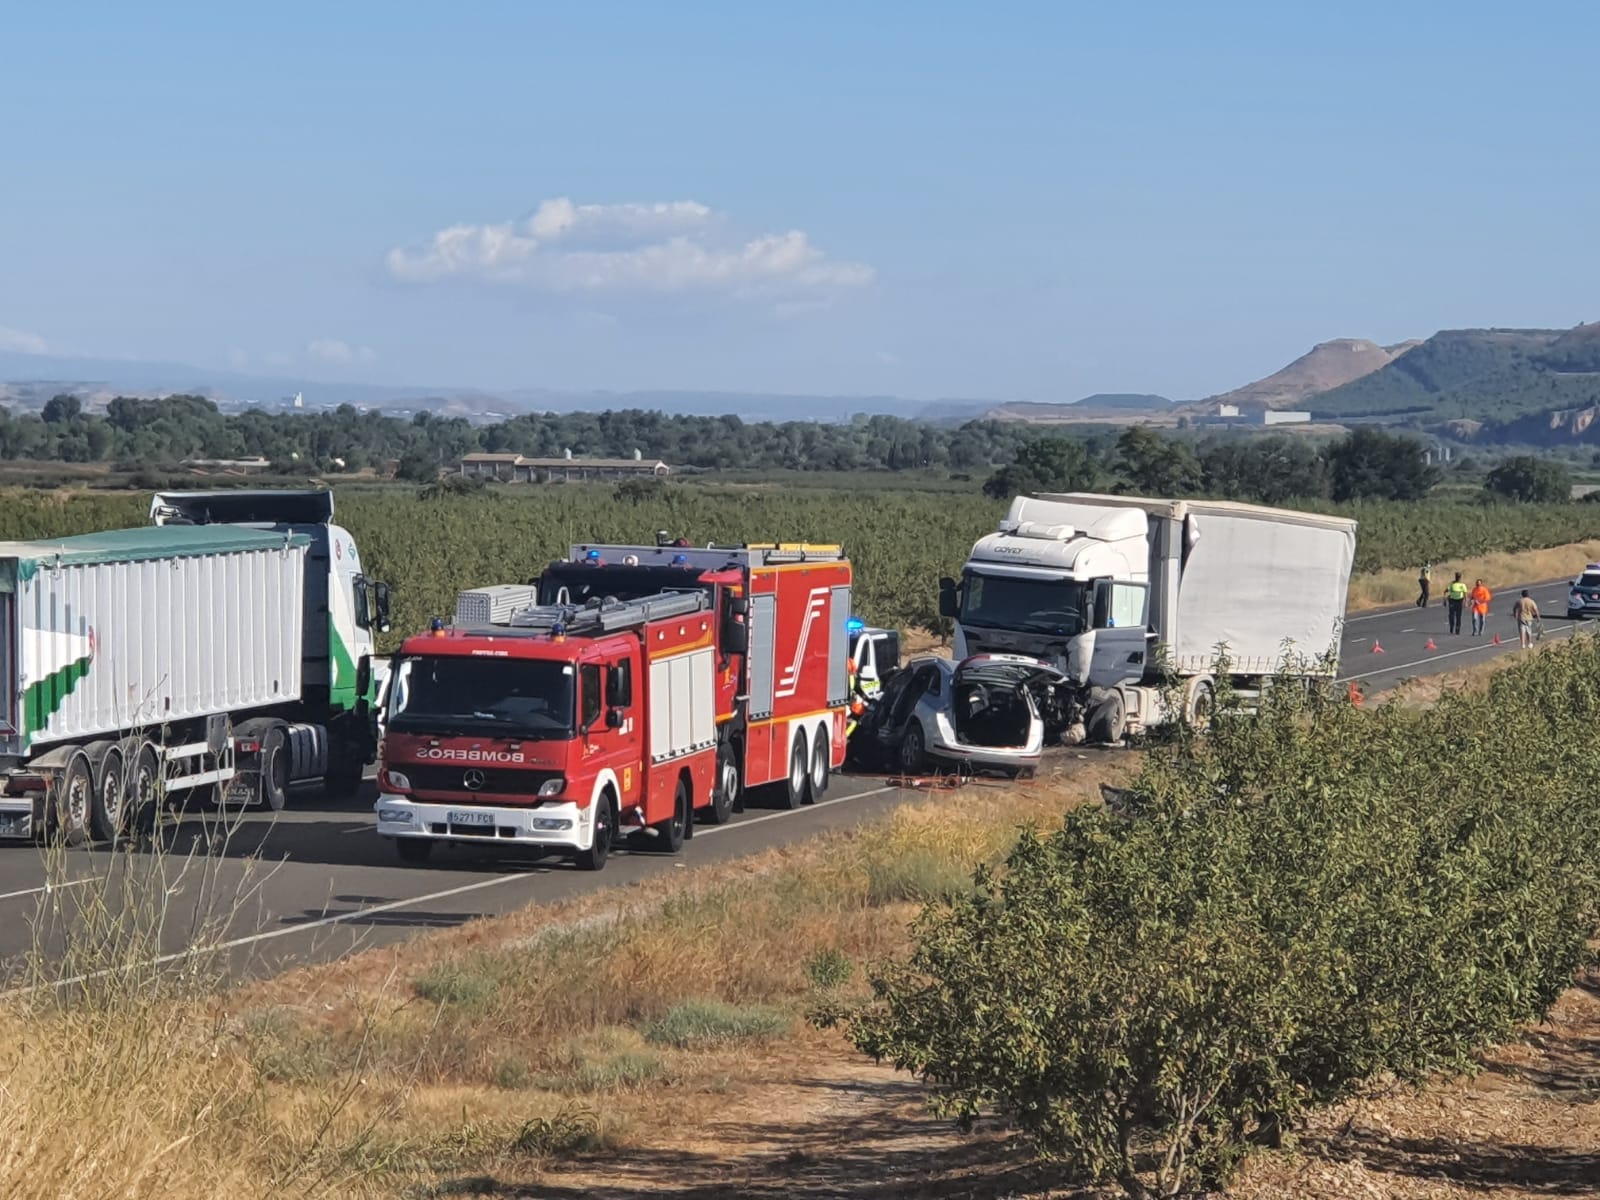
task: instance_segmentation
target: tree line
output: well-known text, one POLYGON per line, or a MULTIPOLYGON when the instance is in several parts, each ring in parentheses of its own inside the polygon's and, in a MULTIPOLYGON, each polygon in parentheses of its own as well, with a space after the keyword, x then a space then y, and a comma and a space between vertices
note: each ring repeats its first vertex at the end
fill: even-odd
MULTIPOLYGON (((1441 470, 1428 462, 1423 444, 1415 438, 1362 426, 1342 437, 1318 443, 1294 436, 1226 437, 1207 442, 1167 437, 1146 426, 1132 426, 1115 439, 1100 442, 1054 437, 1037 438, 1018 447, 1010 462, 992 474, 984 484, 985 493, 996 498, 1047 491, 1119 491, 1163 497, 1210 496, 1275 505, 1291 501, 1421 500, 1442 480, 1441 470)), ((1507 458, 1488 473, 1483 490, 1491 498, 1534 503, 1557 503, 1570 498, 1571 478, 1561 463, 1529 456, 1507 458)))
POLYGON ((1026 427, 982 419, 950 427, 883 415, 862 415, 843 425, 804 421, 747 422, 737 416, 687 416, 639 410, 527 415, 489 426, 423 412, 408 420, 343 405, 329 412, 286 413, 257 410, 223 414, 210 399, 185 394, 159 399, 116 397, 102 411, 88 411, 76 395, 57 395, 38 413, 13 413, 0 405, 0 459, 82 463, 109 462, 131 467, 171 466, 188 459, 237 459, 260 456, 287 472, 357 470, 401 462, 403 477, 423 480, 474 452, 512 452, 534 457, 631 457, 636 450, 678 468, 829 471, 933 469, 981 474, 1010 459, 1029 434, 1026 427))

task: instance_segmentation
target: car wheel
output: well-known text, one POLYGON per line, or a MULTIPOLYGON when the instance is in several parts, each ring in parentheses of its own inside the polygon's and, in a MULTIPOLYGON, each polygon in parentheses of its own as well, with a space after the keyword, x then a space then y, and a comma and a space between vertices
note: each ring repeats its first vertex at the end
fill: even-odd
POLYGON ((899 765, 903 774, 914 775, 924 771, 927 761, 924 735, 920 723, 914 719, 908 726, 901 740, 899 748, 899 765))
POLYGON ((1583 612, 1580 610, 1569 610, 1566 615, 1569 621, 1581 620, 1583 616, 1583 612))

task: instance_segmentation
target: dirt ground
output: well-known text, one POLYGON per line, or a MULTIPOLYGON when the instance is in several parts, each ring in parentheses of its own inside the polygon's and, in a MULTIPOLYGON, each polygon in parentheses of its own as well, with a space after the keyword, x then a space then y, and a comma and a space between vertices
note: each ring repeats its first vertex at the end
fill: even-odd
MULTIPOLYGON (((857 1057, 838 1039, 789 1049, 760 1064, 759 1080, 732 1090, 716 1116, 613 1157, 567 1164, 520 1188, 484 1181, 484 1194, 605 1200, 710 1200, 853 1197, 952 1200, 1082 1200, 1101 1195, 1034 1163, 1017 1141, 995 1127, 965 1135, 928 1115, 916 1081, 857 1057)), ((1349 1197, 1521 1199, 1600 1196, 1600 971, 1590 973, 1564 996, 1547 1022, 1487 1057, 1478 1077, 1363 1099, 1318 1117, 1302 1135, 1297 1149, 1251 1162, 1227 1194, 1240 1200, 1344 1200, 1349 1197)))

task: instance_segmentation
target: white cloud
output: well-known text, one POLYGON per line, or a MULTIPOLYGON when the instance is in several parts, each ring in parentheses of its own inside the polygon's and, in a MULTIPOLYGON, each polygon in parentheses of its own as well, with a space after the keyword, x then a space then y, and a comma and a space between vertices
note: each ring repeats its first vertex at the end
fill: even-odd
POLYGON ((826 291, 868 286, 875 272, 864 264, 831 260, 800 230, 742 238, 726 236, 721 218, 706 206, 690 201, 649 204, 577 205, 564 198, 544 201, 530 218, 517 222, 450 226, 422 244, 392 249, 385 259, 392 278, 407 283, 424 283, 457 277, 564 293, 717 291, 736 295, 826 291))
POLYGON ((49 353, 49 346, 45 339, 39 335, 16 329, 0 326, 0 351, 6 351, 37 355, 43 355, 49 353))
POLYGON ((314 339, 306 346, 306 351, 309 356, 323 362, 338 365, 349 365, 357 363, 368 363, 375 360, 376 354, 371 348, 364 346, 354 346, 339 339, 314 339))
POLYGON ((899 365, 899 357, 891 351, 884 350, 880 350, 875 353, 876 360, 881 364, 887 366, 899 365))

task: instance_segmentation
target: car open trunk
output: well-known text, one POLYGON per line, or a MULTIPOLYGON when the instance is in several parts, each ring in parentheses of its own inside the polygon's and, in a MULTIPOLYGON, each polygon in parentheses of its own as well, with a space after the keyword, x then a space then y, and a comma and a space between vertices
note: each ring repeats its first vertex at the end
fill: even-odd
POLYGON ((1038 660, 1015 655, 976 655, 959 664, 952 679, 951 718, 956 735, 962 743, 977 747, 1019 749, 1028 747, 1039 712, 1029 690, 1062 679, 1061 674, 1038 660))

